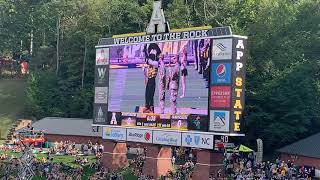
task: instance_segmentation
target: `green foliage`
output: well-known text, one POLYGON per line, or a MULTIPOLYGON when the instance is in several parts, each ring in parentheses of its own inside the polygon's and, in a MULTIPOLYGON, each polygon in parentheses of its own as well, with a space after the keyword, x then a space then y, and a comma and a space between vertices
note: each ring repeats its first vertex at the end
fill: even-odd
MULTIPOLYGON (((247 35, 249 39, 249 53, 247 70, 245 119, 246 123, 246 142, 254 146, 256 138, 262 138, 265 142, 267 150, 272 150, 319 131, 320 125, 320 39, 319 23, 320 19, 320 1, 311 0, 166 0, 163 2, 166 18, 170 23, 172 28, 179 28, 208 25, 216 26, 229 25, 235 34, 247 35)), ((0 36, 3 41, 0 45, 0 55, 13 55, 20 50, 20 41, 23 40, 23 50, 29 50, 31 29, 34 33, 34 52, 31 63, 31 69, 32 73, 28 81, 27 94, 31 115, 36 117, 57 116, 91 118, 92 114, 95 45, 100 37, 109 37, 113 34, 137 32, 144 31, 148 23, 152 10, 152 0, 73 0, 17 1, 0 0, 0 36), (57 27, 57 19, 61 19, 59 33, 59 71, 56 75, 57 27), (83 66, 85 70, 82 78, 83 66)))

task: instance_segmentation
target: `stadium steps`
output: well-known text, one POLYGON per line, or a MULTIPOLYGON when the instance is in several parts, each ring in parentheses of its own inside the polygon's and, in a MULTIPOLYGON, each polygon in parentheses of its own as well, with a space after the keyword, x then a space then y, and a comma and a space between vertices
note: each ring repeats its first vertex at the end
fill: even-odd
POLYGON ((32 123, 32 120, 23 119, 19 119, 17 120, 12 124, 10 130, 9 128, 9 132, 5 141, 6 144, 12 144, 13 142, 13 137, 15 136, 15 132, 22 129, 28 127, 26 126, 29 126, 27 125, 32 123))

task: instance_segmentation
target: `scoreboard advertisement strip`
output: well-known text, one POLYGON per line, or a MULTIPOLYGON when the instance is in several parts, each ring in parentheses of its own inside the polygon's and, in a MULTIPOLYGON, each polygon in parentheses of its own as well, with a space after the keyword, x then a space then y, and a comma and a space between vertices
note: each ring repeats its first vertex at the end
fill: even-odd
POLYGON ((244 107, 245 93, 245 75, 246 59, 247 37, 233 37, 231 38, 213 39, 213 50, 212 56, 210 77, 211 83, 210 82, 209 115, 209 131, 215 132, 238 133, 243 133, 242 129, 243 129, 242 115, 244 107))
POLYGON ((108 118, 110 113, 108 113, 109 81, 109 77, 110 57, 109 48, 98 48, 100 49, 96 49, 95 68, 95 73, 94 104, 94 108, 93 123, 96 124, 107 124, 108 122, 108 118))
POLYGON ((234 39, 233 37, 233 54, 232 52, 233 67, 232 96, 231 102, 230 125, 230 132, 233 133, 239 133, 243 132, 244 125, 243 120, 243 113, 245 102, 245 78, 246 70, 247 44, 247 40, 248 39, 235 37, 234 39))

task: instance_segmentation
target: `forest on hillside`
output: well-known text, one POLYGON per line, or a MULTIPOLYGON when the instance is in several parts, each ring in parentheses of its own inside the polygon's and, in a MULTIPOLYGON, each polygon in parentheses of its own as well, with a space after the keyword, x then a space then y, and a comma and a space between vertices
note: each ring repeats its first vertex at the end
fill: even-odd
MULTIPOLYGON (((249 53, 247 69, 245 123, 246 121, 246 143, 254 144, 257 138, 264 139, 266 150, 273 150, 282 146, 320 131, 320 0, 162 0, 166 20, 170 22, 171 28, 183 28, 207 25, 214 27, 223 26, 231 26, 234 33, 249 36, 249 53)), ((114 34, 128 33, 145 31, 152 11, 153 0, 15 0, 0 0, 0 57, 13 57, 26 52, 30 55, 30 75, 27 81, 26 93, 28 101, 27 108, 30 117, 60 116, 71 117, 92 118, 95 47, 99 38, 110 37, 114 34)))

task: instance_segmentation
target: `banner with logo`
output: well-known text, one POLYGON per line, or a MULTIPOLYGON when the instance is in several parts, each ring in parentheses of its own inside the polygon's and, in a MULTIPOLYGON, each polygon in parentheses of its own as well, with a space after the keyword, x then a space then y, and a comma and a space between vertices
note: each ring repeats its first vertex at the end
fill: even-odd
POLYGON ((108 119, 108 106, 105 104, 95 104, 94 107, 94 122, 97 123, 102 124, 106 124, 108 119))
POLYGON ((153 133, 153 143, 156 144, 168 145, 175 146, 181 146, 181 133, 177 132, 169 131, 160 131, 154 130, 153 133))
POLYGON ((245 83, 246 65, 246 61, 247 39, 243 38, 234 37, 233 40, 233 48, 232 55, 233 67, 232 94, 231 106, 230 121, 230 131, 233 133, 241 133, 244 125, 242 122, 243 113, 245 101, 245 83))
POLYGON ((98 85, 104 87, 108 87, 109 85, 109 80, 108 76, 109 74, 109 70, 108 66, 96 66, 95 71, 95 81, 96 85, 98 85))
POLYGON ((96 49, 95 70, 95 85, 94 106, 94 110, 93 123, 96 124, 110 124, 108 121, 108 107, 109 79, 109 48, 98 48, 100 49, 96 49))
POLYGON ((217 61, 226 60, 231 60, 232 56, 232 39, 230 38, 226 38, 228 39, 215 39, 213 40, 212 53, 212 60, 219 60, 217 61))
POLYGON ((103 133, 102 138, 104 139, 120 141, 125 141, 126 139, 126 130, 125 128, 117 127, 103 127, 103 133))
POLYGON ((230 84, 231 82, 231 63, 213 63, 211 66, 211 84, 230 84))
POLYGON ((210 78, 210 97, 209 101, 210 108, 209 119, 209 131, 232 133, 241 133, 242 125, 241 120, 244 104, 244 89, 245 75, 246 41, 245 37, 231 37, 233 38, 213 39, 212 56, 210 78))
POLYGON ((225 132, 229 132, 229 127, 230 115, 230 111, 218 110, 211 110, 210 112, 211 122, 209 128, 210 131, 225 132))
POLYGON ((120 126, 122 122, 122 116, 121 112, 108 112, 108 116, 107 123, 109 125, 118 125, 120 126))
POLYGON ((100 49, 96 49, 96 65, 98 66, 102 65, 106 66, 109 65, 109 48, 98 48, 100 49))
POLYGON ((136 113, 124 113, 126 112, 122 113, 122 118, 121 125, 124 126, 132 126, 130 127, 136 126, 136 113))
POLYGON ((188 130, 201 131, 208 131, 208 117, 206 116, 197 115, 193 114, 194 115, 189 115, 188 118, 188 130))
POLYGON ((184 133, 183 131, 182 136, 182 146, 187 147, 201 148, 208 149, 213 149, 214 147, 214 136, 212 135, 201 134, 195 133, 184 133))
POLYGON ((144 143, 152 143, 152 130, 139 129, 135 128, 136 129, 127 129, 127 141, 139 142, 144 143))
POLYGON ((188 126, 187 122, 188 118, 188 115, 172 115, 171 118, 171 127, 172 129, 183 130, 188 130, 188 126))
POLYGON ((211 86, 211 90, 210 95, 211 93, 210 103, 210 107, 213 108, 229 108, 230 106, 231 90, 231 86, 211 86))

